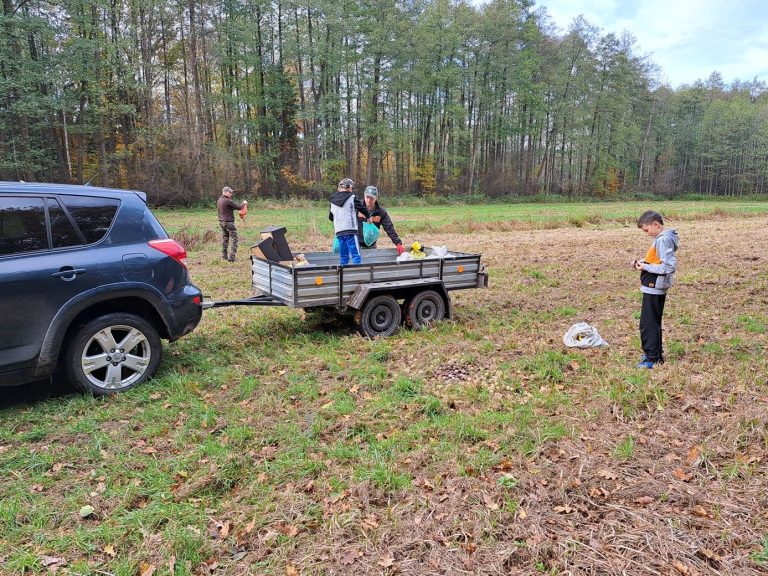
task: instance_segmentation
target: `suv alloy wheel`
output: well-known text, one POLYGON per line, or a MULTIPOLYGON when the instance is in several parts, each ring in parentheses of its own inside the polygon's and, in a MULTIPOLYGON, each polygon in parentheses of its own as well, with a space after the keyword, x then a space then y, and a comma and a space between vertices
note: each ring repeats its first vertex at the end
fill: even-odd
POLYGON ((156 329, 147 321, 135 315, 122 313, 112 313, 93 319, 79 329, 65 353, 64 362, 69 378, 85 391, 97 395, 105 395, 129 389, 152 377, 156 372, 160 362, 162 349, 160 339, 156 329))

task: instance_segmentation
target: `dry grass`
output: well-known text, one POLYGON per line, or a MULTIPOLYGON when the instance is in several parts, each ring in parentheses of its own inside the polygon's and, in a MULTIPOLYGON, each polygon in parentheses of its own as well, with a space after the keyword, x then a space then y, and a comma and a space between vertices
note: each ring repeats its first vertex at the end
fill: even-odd
MULTIPOLYGON (((194 335, 171 346, 153 401, 138 391, 102 406, 120 412, 120 422, 103 424, 102 450, 126 459, 122 475, 96 502, 101 521, 114 527, 119 553, 115 560, 102 553, 104 543, 82 547, 82 520, 60 519, 39 529, 35 552, 51 554, 61 535, 72 538, 66 556, 95 573, 136 574, 143 562, 168 575, 173 557, 175 574, 393 574, 753 575, 768 573, 768 497, 766 467, 768 462, 767 261, 766 217, 676 220, 669 223, 681 233, 680 276, 668 299, 664 322, 668 363, 652 371, 638 371, 637 278, 627 264, 647 249, 648 240, 634 225, 523 229, 478 225, 471 234, 443 229, 420 233, 422 243, 481 253, 491 272, 491 288, 454 293, 455 319, 425 332, 404 331, 385 342, 367 342, 342 323, 324 333, 292 310, 225 309, 208 312, 194 335), (562 345, 562 333, 580 319, 594 324, 610 345, 606 350, 572 351, 562 345), (124 507, 136 515, 169 497, 184 520, 122 526, 115 518, 124 507), (132 487, 131 476, 147 480, 156 467, 171 480, 155 491, 132 487), (178 531, 200 543, 200 556, 182 555, 178 531), (147 407, 167 401, 168 409, 145 417, 147 407), (147 459, 146 445, 159 449, 147 459), (106 442, 117 437, 126 447, 106 442)), ((233 299, 247 294, 248 265, 243 258, 232 266, 219 260, 216 241, 202 242, 190 254, 191 272, 206 294, 233 299)), ((47 488, 34 500, 67 509, 74 480, 93 485, 99 452, 70 457, 51 485, 24 468, 0 485, 8 490, 39 483, 47 488)), ((89 443, 88 434, 72 432, 73 412, 44 441, 23 439, 35 427, 9 408, 3 414, 18 419, 0 443, 0 454, 61 453, 63 443, 89 443)), ((328 240, 312 229, 293 250, 323 249, 328 240)))
MULTIPOLYGON (((739 317, 765 318, 766 218, 719 218, 715 216, 672 222, 681 235, 679 284, 671 291, 664 320, 669 363, 650 373, 637 372, 636 279, 626 264, 646 249, 648 241, 635 227, 530 229, 520 223, 473 223, 471 236, 448 229, 428 231, 419 238, 423 243, 481 252, 492 273, 490 290, 456 294, 457 329, 467 337, 442 343, 422 355, 397 345, 390 355, 391 369, 424 380, 426 389, 451 410, 471 415, 538 399, 537 412, 544 410, 547 395, 562 388, 567 399, 547 408, 573 434, 540 444, 524 458, 510 458, 501 446, 526 431, 512 428, 484 440, 498 463, 480 473, 459 465, 456 457, 430 465, 434 455, 427 446, 419 458, 410 452, 402 466, 414 480, 412 488, 389 495, 363 481, 336 503, 301 493, 284 498, 286 507, 306 499, 325 503, 321 524, 302 532, 283 562, 306 573, 491 574, 760 574, 767 570, 752 559, 768 532, 765 465, 768 448, 765 331, 745 332, 739 317), (520 369, 520 359, 563 349, 560 338, 568 326, 579 319, 595 324, 610 344, 609 350, 575 353, 583 359, 558 382, 541 381, 520 369), (479 386, 491 396, 488 403, 474 403, 468 390, 479 386), (617 443, 631 436, 631 452, 625 460, 616 456, 617 443), (516 479, 511 489, 498 482, 507 476, 516 479), (491 332, 483 327, 499 318, 491 332)), ((312 233, 300 250, 323 246, 324 238, 312 233)), ((483 446, 461 447, 472 455, 483 446)))

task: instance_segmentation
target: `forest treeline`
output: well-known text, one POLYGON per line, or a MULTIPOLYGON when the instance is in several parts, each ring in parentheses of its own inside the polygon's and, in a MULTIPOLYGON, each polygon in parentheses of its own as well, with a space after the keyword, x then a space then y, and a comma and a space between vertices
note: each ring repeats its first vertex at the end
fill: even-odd
POLYGON ((743 195, 765 193, 768 174, 768 91, 761 81, 725 83, 719 74, 675 90, 658 82, 659 71, 629 35, 605 34, 580 17, 564 32, 555 29, 545 11, 528 0, 497 0, 478 6, 459 0, 61 0, 4 0, 0 31, 0 179, 86 183, 145 190, 154 203, 192 203, 215 196, 224 184, 250 195, 320 197, 344 174, 393 194, 517 196, 539 194, 606 197, 638 191, 666 194, 743 195))

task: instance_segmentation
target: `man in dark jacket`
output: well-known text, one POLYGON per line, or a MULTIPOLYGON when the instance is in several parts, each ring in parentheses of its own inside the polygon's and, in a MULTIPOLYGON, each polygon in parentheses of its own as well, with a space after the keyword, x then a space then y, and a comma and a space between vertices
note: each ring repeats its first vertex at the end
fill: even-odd
POLYGON ((382 226, 397 249, 398 255, 402 254, 404 250, 402 242, 395 229, 391 219, 386 210, 378 204, 378 191, 376 187, 372 186, 366 186, 364 193, 364 202, 370 216, 366 217, 362 212, 358 212, 358 240, 361 247, 371 249, 376 248, 376 242, 370 245, 365 245, 363 234, 363 223, 368 222, 373 223, 379 230, 382 226))
POLYGON ((222 258, 231 262, 235 262, 238 245, 238 233, 235 225, 234 210, 241 210, 248 204, 245 199, 241 204, 237 204, 231 200, 233 190, 226 185, 222 190, 222 195, 217 202, 218 218, 222 234, 222 258), (231 248, 229 245, 231 238, 231 248))

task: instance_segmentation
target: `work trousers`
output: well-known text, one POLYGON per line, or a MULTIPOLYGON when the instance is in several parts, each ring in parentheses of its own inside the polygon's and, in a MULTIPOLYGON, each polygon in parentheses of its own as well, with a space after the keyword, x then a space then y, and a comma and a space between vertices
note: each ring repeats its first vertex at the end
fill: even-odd
POLYGON ((238 234, 234 222, 229 222, 221 221, 219 222, 222 233, 222 257, 231 261, 235 261, 238 245, 238 234))

